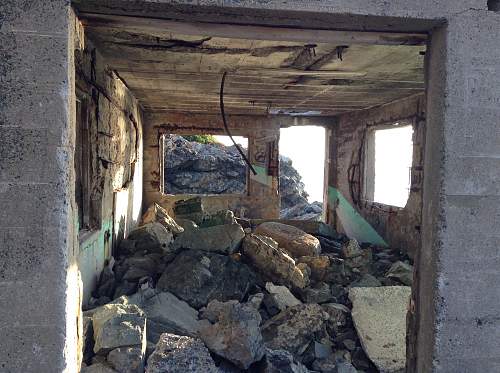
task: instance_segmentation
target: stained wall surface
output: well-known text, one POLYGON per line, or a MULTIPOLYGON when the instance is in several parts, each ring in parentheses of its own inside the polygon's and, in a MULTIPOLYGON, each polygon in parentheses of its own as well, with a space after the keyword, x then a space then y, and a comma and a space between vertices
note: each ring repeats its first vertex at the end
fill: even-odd
MULTIPOLYGON (((391 247, 401 249, 407 252, 412 256, 421 247, 421 219, 424 175, 423 170, 425 139, 425 96, 421 94, 372 109, 341 115, 338 120, 338 124, 332 131, 332 138, 330 146, 330 158, 335 159, 334 182, 331 186, 336 188, 359 213, 365 219, 369 222, 391 247), (389 125, 399 121, 412 124, 414 130, 413 139, 413 159, 409 199, 404 208, 397 208, 368 201, 363 192, 365 180, 365 158, 367 143, 367 131, 389 125)), ((337 227, 342 230, 342 224, 337 220, 337 227)))
MULTIPOLYGON (((258 174, 254 175, 248 171, 247 186, 247 193, 234 195, 214 195, 202 196, 202 202, 207 212, 213 212, 223 209, 229 209, 234 210, 237 216, 251 218, 279 218, 280 203, 278 193, 278 177, 277 168, 279 132, 280 124, 278 120, 273 121, 264 117, 238 116, 229 116, 228 121, 232 135, 248 137, 248 157, 258 174), (271 165, 275 164, 274 170, 271 165)), ((171 212, 176 201, 193 197, 195 195, 173 195, 163 194, 161 190, 161 160, 160 137, 164 134, 225 134, 220 116, 210 115, 197 115, 168 113, 147 115, 145 120, 144 149, 144 201, 146 205, 157 202, 171 212)))
POLYGON ((79 240, 78 262, 83 282, 83 300, 84 306, 89 299, 107 259, 111 257, 113 249, 137 224, 141 216, 142 200, 142 110, 134 97, 87 37, 79 21, 75 19, 75 64, 77 97, 85 101, 86 105, 89 140, 90 197, 92 214, 97 223, 87 231, 80 231, 79 240))

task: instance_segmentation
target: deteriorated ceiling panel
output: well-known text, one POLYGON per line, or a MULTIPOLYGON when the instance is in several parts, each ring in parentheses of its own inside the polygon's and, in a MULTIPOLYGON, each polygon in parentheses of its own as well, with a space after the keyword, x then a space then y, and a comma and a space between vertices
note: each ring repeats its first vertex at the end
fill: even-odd
POLYGON ((86 31, 110 65, 126 83, 140 101, 145 110, 151 112, 174 111, 201 113, 219 113, 219 92, 222 73, 228 72, 224 97, 226 111, 230 114, 275 114, 332 115, 377 106, 424 91, 423 54, 425 47, 420 40, 412 45, 381 45, 381 43, 345 44, 319 42, 311 43, 225 37, 220 36, 183 34, 160 28, 128 26, 126 22, 94 22, 90 19, 84 19, 86 31))

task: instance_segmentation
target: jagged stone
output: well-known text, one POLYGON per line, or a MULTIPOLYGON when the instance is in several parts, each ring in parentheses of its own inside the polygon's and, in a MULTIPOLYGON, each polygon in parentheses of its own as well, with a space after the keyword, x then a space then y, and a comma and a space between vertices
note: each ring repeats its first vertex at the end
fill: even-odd
POLYGON ((352 239, 343 245, 342 249, 342 253, 346 263, 349 267, 354 268, 366 267, 371 263, 372 259, 372 252, 370 248, 362 249, 357 241, 352 239))
POLYGON ((200 250, 225 254, 232 254, 239 248, 245 235, 243 228, 239 224, 235 223, 233 224, 217 225, 195 229, 190 229, 179 235, 173 244, 173 249, 181 249, 179 248, 200 250))
POLYGON ((330 286, 326 282, 321 282, 305 288, 300 290, 298 293, 304 303, 319 303, 317 304, 326 303, 332 301, 334 298, 331 292, 330 286))
POLYGON ((266 351, 266 356, 263 364, 262 373, 309 373, 310 371, 303 365, 299 362, 295 360, 292 354, 285 350, 273 350, 268 348, 266 351))
POLYGON ((180 336, 167 333, 163 333, 160 338, 153 353, 148 357, 147 364, 146 373, 176 373, 180 372, 185 373, 220 373, 210 355, 208 350, 200 339, 186 336, 180 336))
POLYGON ((149 253, 167 253, 169 250, 169 246, 173 239, 173 234, 169 231, 161 224, 157 222, 153 222, 144 225, 134 230, 129 234, 128 239, 135 241, 135 245, 133 247, 130 245, 124 246, 120 244, 120 253, 123 255, 132 255, 138 251, 145 251, 149 253))
POLYGON ((323 281, 330 266, 330 257, 323 255, 318 256, 303 256, 297 259, 298 263, 305 263, 310 268, 311 272, 311 280, 316 281, 323 281))
POLYGON ((114 349, 119 347, 138 346, 144 350, 146 343, 146 338, 145 334, 146 320, 144 312, 135 305, 108 304, 94 311, 92 315, 92 322, 94 334, 94 352, 103 355, 114 349))
POLYGON ((103 363, 97 363, 82 368, 79 373, 120 373, 113 369, 109 366, 103 363))
POLYGON ((339 331, 343 329, 347 326, 348 320, 348 316, 350 315, 350 311, 347 307, 342 304, 331 303, 327 303, 322 305, 323 310, 329 314, 329 319, 327 323, 328 331, 333 335, 338 335, 339 331))
POLYGON ((215 300, 208 304, 206 312, 214 323, 202 327, 200 331, 200 336, 210 351, 228 360, 242 369, 246 369, 253 363, 260 360, 263 356, 265 351, 261 333, 259 327, 261 318, 257 310, 250 304, 241 304, 236 301, 231 301, 223 303, 215 300))
POLYGON ((167 211, 158 204, 154 202, 147 210, 144 214, 142 218, 142 225, 148 224, 153 222, 157 222, 163 225, 168 230, 174 234, 180 234, 185 230, 181 226, 177 224, 175 220, 169 215, 167 211))
POLYGON ((198 312, 185 302, 179 299, 174 295, 168 292, 162 292, 155 291, 143 294, 139 292, 127 298, 128 303, 137 305, 143 310, 147 318, 147 333, 148 341, 157 342, 160 335, 166 332, 181 335, 196 336, 201 325, 198 319, 198 312))
POLYGON ((200 224, 200 227, 203 228, 211 227, 219 225, 227 225, 238 224, 235 218, 234 213, 230 210, 221 210, 216 212, 205 216, 200 224))
POLYGON ((375 277, 373 275, 369 274, 364 274, 363 277, 351 285, 351 287, 377 287, 382 286, 381 282, 375 277))
POLYGON ((262 327, 262 333, 266 346, 271 349, 284 349, 296 356, 301 354, 314 338, 314 334, 323 329, 325 322, 329 319, 329 315, 318 304, 303 304, 295 306, 289 308, 267 321, 262 327))
POLYGON ((215 299, 222 301, 233 299, 241 301, 246 295, 255 282, 255 274, 248 266, 227 256, 218 254, 194 250, 187 250, 181 252, 166 268, 157 285, 158 289, 170 292, 186 302, 193 307, 199 309, 215 299))
POLYGON ((284 285, 296 288, 304 288, 309 282, 308 277, 295 265, 295 261, 279 248, 277 243, 268 237, 251 234, 246 236, 243 242, 243 256, 254 266, 264 279, 268 280, 280 285, 284 285))
POLYGON ((261 306, 264 299, 264 294, 262 293, 258 293, 249 297, 248 303, 254 306, 254 308, 258 310, 261 306))
POLYGON ((109 352, 107 359, 108 363, 116 370, 121 373, 144 373, 144 357, 145 351, 140 347, 120 347, 109 352))
POLYGON ((403 262, 398 261, 393 264, 387 272, 386 277, 390 278, 394 278, 398 280, 405 285, 411 286, 413 282, 413 266, 403 262))
POLYGON ((368 356, 381 372, 399 372, 404 370, 406 362, 406 317, 411 291, 411 287, 397 286, 391 287, 350 288, 349 297, 353 305, 352 318, 363 348, 368 356))
POLYGON ((287 287, 283 286, 277 286, 272 283, 268 282, 266 285, 266 289, 272 297, 279 311, 284 311, 286 308, 301 304, 301 303, 290 291, 287 287))
POLYGON ((270 237, 278 243, 279 247, 284 249, 291 257, 296 258, 303 256, 317 256, 321 251, 320 241, 315 237, 295 227, 275 222, 267 222, 261 224, 255 229, 255 233, 261 235, 270 237))

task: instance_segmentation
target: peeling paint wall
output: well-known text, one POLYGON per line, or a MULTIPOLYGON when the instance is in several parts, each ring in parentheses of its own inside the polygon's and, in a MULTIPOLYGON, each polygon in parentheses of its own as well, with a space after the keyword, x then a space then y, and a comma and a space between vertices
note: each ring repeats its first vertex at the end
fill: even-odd
MULTIPOLYGON (((422 200, 423 171, 425 128, 425 95, 420 95, 375 108, 339 116, 339 125, 333 129, 329 139, 331 165, 330 186, 336 188, 356 210, 362 218, 366 219, 391 247, 400 248, 407 251, 411 257, 420 248, 421 242, 422 200), (364 160, 360 152, 363 145, 363 138, 367 128, 399 121, 404 119, 412 123, 414 128, 413 143, 413 161, 411 175, 410 195, 407 204, 404 208, 395 208, 371 202, 363 199, 363 184, 364 160)), ((337 221, 336 226, 342 230, 341 224, 337 221)))
MULTIPOLYGON (((267 165, 277 160, 280 122, 265 117, 237 116, 229 116, 228 121, 233 135, 249 137, 249 159, 259 175, 253 175, 250 171, 247 183, 247 193, 236 195, 216 195, 202 196, 203 205, 208 212, 223 209, 232 209, 239 217, 258 218, 278 218, 280 206, 278 191, 278 166, 274 170, 267 165)), ((161 193, 160 136, 165 133, 184 134, 225 134, 220 116, 208 115, 164 113, 165 114, 150 114, 145 117, 144 138, 144 195, 145 207, 156 201, 170 212, 175 201, 192 197, 194 195, 168 195, 161 193)))
MULTIPOLYGON (((88 232, 81 232, 79 239, 79 266, 83 282, 83 297, 84 303, 88 300, 106 260, 110 258, 113 248, 139 222, 142 206, 142 111, 138 102, 118 76, 107 64, 93 44, 86 36, 81 25, 77 20, 74 25, 76 38, 75 47, 75 63, 77 96, 84 97, 87 103, 87 113, 90 143, 90 165, 91 185, 90 196, 92 212, 97 223, 96 227, 88 232)), ((75 218, 76 226, 79 218, 75 218)))

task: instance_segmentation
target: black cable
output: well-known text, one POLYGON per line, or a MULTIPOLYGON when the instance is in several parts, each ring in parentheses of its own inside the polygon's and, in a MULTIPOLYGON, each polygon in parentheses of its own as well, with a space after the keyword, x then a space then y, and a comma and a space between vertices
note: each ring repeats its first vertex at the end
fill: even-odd
POLYGON ((224 72, 222 77, 220 91, 220 109, 223 122, 225 130, 228 136, 229 136, 239 153, 247 164, 250 169, 254 175, 257 175, 257 173, 253 166, 251 164, 247 157, 233 138, 228 127, 225 114, 224 105, 224 90, 225 80, 227 73, 228 72, 224 72))

